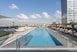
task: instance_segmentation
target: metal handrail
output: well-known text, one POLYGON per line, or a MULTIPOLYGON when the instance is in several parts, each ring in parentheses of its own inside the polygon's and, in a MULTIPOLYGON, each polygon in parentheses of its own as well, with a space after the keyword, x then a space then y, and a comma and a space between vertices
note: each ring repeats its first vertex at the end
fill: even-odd
POLYGON ((19 52, 20 50, 20 42, 18 38, 18 35, 16 38, 16 52, 19 52))

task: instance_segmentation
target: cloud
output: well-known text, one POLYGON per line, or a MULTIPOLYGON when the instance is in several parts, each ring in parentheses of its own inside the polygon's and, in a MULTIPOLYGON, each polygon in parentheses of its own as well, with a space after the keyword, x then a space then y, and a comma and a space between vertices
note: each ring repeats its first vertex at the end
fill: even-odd
POLYGON ((18 18, 25 19, 51 19, 52 18, 47 12, 43 12, 40 14, 36 14, 38 13, 30 15, 26 15, 22 13, 21 13, 18 15, 17 16, 18 18))
POLYGON ((35 14, 35 16, 37 16, 39 18, 43 17, 39 14, 35 14))
POLYGON ((53 18, 54 21, 60 23, 61 23, 61 17, 62 19, 61 12, 60 10, 56 10, 54 16, 56 18, 53 18))
POLYGON ((60 10, 56 10, 55 15, 55 17, 61 18, 61 11, 60 10))
POLYGON ((34 14, 29 16, 33 19, 40 19, 38 18, 43 19, 51 19, 51 17, 47 12, 43 12, 40 14, 34 14))
POLYGON ((8 7, 11 9, 19 9, 17 5, 16 4, 12 4, 8 7))
POLYGON ((17 14, 17 18, 24 19, 28 19, 30 18, 26 15, 22 13, 21 12, 18 16, 17 14))
POLYGON ((43 17, 39 14, 34 14, 29 16, 33 19, 35 19, 43 17))
POLYGON ((33 19, 36 19, 38 17, 35 15, 31 15, 29 16, 33 19))
POLYGON ((50 19, 50 15, 46 12, 43 12, 42 14, 43 18, 50 19))

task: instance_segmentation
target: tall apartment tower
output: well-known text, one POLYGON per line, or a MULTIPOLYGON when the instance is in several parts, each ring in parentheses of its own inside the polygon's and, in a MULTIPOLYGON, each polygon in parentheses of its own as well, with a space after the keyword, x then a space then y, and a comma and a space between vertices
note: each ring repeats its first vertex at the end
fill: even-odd
POLYGON ((69 23, 72 21, 77 22, 77 0, 61 0, 61 4, 62 14, 62 24, 69 23))

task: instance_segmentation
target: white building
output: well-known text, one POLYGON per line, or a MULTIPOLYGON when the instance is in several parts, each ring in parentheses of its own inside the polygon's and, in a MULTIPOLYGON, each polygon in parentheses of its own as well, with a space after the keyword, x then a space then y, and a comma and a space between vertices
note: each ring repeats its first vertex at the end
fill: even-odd
POLYGON ((77 22, 77 0, 61 0, 61 4, 62 12, 62 23, 70 23, 72 21, 77 22))

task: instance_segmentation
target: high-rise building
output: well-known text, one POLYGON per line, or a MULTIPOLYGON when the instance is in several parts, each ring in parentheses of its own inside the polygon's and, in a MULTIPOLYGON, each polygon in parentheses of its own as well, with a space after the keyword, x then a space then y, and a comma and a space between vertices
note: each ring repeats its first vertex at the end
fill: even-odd
POLYGON ((61 0, 61 4, 62 12, 62 24, 69 23, 71 22, 71 20, 75 22, 77 22, 77 0, 61 0))

